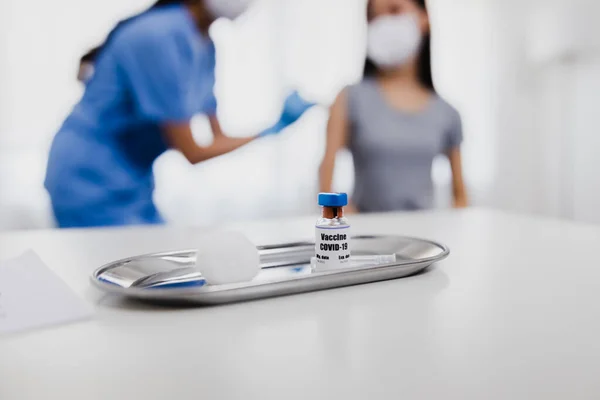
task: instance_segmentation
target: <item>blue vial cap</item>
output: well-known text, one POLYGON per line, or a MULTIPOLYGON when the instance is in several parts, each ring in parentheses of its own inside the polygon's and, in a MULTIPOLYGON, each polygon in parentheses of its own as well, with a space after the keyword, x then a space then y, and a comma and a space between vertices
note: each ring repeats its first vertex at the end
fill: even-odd
POLYGON ((318 196, 318 202, 319 206, 328 207, 343 207, 348 205, 348 197, 346 193, 320 193, 318 196))

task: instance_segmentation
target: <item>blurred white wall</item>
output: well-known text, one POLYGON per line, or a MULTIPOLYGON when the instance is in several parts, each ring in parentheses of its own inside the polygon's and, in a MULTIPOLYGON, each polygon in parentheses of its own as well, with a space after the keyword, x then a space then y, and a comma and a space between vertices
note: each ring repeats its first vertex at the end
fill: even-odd
POLYGON ((600 168, 600 160, 596 155, 599 149, 600 122, 596 116, 600 99, 600 48, 600 4, 595 0, 550 0, 526 2, 511 0, 494 3, 494 29, 497 39, 493 48, 497 51, 497 91, 495 97, 498 101, 494 111, 498 133, 496 152, 496 174, 492 195, 496 204, 505 208, 591 222, 600 223, 600 182, 595 175, 600 168))
MULTIPOLYGON (((598 50, 593 41, 561 53, 538 45, 567 35, 546 20, 556 18, 549 6, 572 8, 573 1, 501 0, 431 0, 436 81, 439 91, 461 111, 465 124, 465 173, 475 204, 600 222, 600 217, 594 208, 600 188, 592 172, 598 167, 595 155, 598 127, 594 114, 599 88, 598 50)), ((17 0, 2 0, 0 7, 0 229, 50 226, 51 222, 47 199, 42 186, 46 154, 51 137, 82 91, 75 79, 78 57, 89 47, 99 43, 116 21, 150 4, 148 0, 108 1, 92 3, 66 0, 39 3, 32 12, 30 5, 17 0)), ((221 22, 212 29, 218 48, 218 80, 219 114, 227 131, 250 132, 265 128, 277 118, 286 89, 296 87, 308 98, 327 105, 343 86, 359 79, 364 57, 364 0, 264 0, 247 16, 233 23, 221 22)), ((234 153, 198 166, 191 166, 177 153, 169 152, 156 163, 157 201, 169 221, 182 224, 209 224, 236 218, 246 219, 313 213, 317 186, 316 173, 322 152, 327 109, 319 106, 281 136, 262 140, 234 153)), ((449 205, 449 173, 447 163, 441 158, 434 167, 440 207, 449 205)), ((337 190, 352 189, 351 160, 347 154, 341 157, 336 173, 337 190)), ((199 142, 208 134, 201 117, 193 125, 199 142)), ((585 30, 576 37, 587 37, 585 30)))

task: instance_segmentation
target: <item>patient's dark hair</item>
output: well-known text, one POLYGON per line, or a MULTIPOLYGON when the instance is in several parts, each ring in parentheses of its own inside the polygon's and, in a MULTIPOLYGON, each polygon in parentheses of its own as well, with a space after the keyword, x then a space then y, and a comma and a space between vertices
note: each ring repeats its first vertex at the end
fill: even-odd
MULTIPOLYGON (((431 34, 428 32, 423 38, 420 51, 418 58, 418 76, 420 83, 428 89, 435 92, 435 88, 433 80, 431 61, 431 34)), ((378 70, 377 66, 371 61, 368 58, 365 63, 364 72, 364 77, 374 76, 377 74, 378 70)), ((420 7, 427 12, 426 0, 412 0, 420 7)), ((371 1, 369 1, 367 13, 368 19, 372 20, 371 9, 371 1)))

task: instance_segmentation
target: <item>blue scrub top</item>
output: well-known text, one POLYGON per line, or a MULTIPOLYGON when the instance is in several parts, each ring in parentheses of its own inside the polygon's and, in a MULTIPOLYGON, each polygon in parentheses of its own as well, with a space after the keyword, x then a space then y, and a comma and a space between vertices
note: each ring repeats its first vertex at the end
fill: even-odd
POLYGON ((88 83, 84 95, 65 122, 53 142, 47 170, 46 187, 51 197, 54 212, 60 226, 106 226, 161 222, 152 200, 154 185, 152 167, 154 162, 168 147, 160 127, 164 122, 188 122, 196 114, 215 115, 217 102, 214 96, 215 47, 211 40, 200 33, 186 7, 178 5, 151 10, 126 23, 115 32, 101 52, 96 62, 94 75, 88 83))

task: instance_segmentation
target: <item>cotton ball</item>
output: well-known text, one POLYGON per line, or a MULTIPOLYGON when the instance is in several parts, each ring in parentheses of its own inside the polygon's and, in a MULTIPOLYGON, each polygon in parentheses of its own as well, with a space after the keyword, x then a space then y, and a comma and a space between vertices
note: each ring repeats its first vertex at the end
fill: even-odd
POLYGON ((221 285, 246 282, 250 281, 260 273, 260 259, 257 247, 247 238, 243 234, 232 232, 216 232, 202 238, 197 254, 196 266, 209 285, 221 285))

